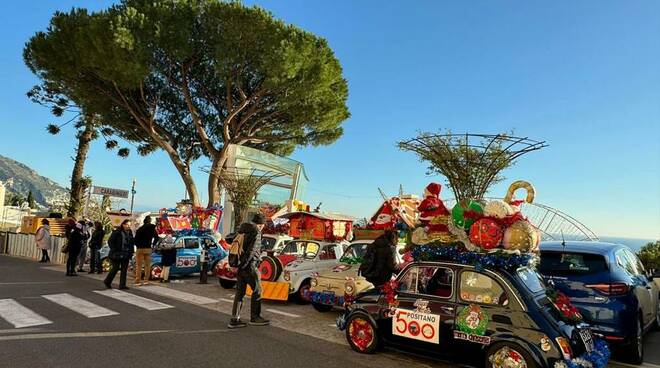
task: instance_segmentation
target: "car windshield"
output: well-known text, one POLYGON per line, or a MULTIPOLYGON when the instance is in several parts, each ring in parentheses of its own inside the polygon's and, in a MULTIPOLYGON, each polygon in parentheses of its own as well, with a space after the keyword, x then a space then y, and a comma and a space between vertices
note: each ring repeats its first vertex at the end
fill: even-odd
POLYGON ((287 254, 310 257, 315 257, 319 250, 319 244, 314 242, 298 241, 294 241, 289 243, 288 243, 281 253, 283 254, 287 254))
POLYGON ((541 253, 541 258, 539 270, 543 275, 573 275, 594 274, 607 270, 607 265, 603 256, 598 254, 566 252, 554 252, 546 251, 541 253))
POLYGON ((367 248, 368 244, 366 243, 356 243, 350 245, 346 250, 342 256, 341 259, 342 262, 354 260, 362 262, 361 261, 363 258, 367 248))
POLYGON ((534 270, 530 268, 526 267, 518 269, 517 273, 519 277, 525 286, 533 293, 537 293, 543 291, 545 288, 541 276, 534 270))
POLYGON ((261 245, 261 249, 264 251, 272 250, 275 244, 276 244, 276 240, 275 238, 267 237, 262 237, 261 245))

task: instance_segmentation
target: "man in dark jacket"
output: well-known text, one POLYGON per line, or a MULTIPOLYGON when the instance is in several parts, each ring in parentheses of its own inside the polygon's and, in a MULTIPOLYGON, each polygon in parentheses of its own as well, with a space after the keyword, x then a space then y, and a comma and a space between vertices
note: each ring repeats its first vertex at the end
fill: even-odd
POLYGON ((394 255, 395 249, 398 239, 397 233, 392 230, 386 230, 384 234, 375 239, 373 243, 368 246, 364 255, 362 264, 360 266, 360 274, 366 278, 366 280, 373 284, 377 289, 390 280, 397 267, 396 260, 394 255))
POLYGON ((102 267, 100 261, 100 250, 102 247, 103 239, 105 235, 105 232, 101 223, 97 221, 94 224, 94 229, 91 238, 89 242, 90 256, 90 269, 89 273, 91 274, 95 272, 101 275, 102 271, 102 267))
POLYGON ((252 222, 242 224, 239 229, 238 234, 243 234, 243 245, 238 268, 236 291, 232 312, 232 317, 228 326, 230 328, 236 328, 245 327, 247 324, 240 319, 240 312, 248 284, 252 290, 250 313, 251 313, 250 325, 261 326, 268 325, 269 321, 261 317, 261 290, 260 274, 258 268, 261 261, 261 232, 265 224, 265 216, 259 213, 253 216, 252 222))
POLYGON ((68 255, 66 265, 66 276, 77 276, 76 269, 76 265, 80 251, 87 241, 88 237, 84 228, 86 223, 82 220, 81 221, 72 225, 69 231, 68 237, 67 250, 68 255))
POLYGON ((146 216, 141 227, 136 230, 135 237, 135 243, 137 250, 136 252, 135 285, 148 284, 151 273, 151 261, 152 245, 157 244, 158 236, 155 225, 151 223, 151 216, 146 216), (142 269, 144 267, 145 282, 142 282, 142 269))
POLYGON ((110 251, 108 256, 112 262, 110 271, 104 281, 104 283, 107 288, 111 288, 112 282, 117 272, 121 270, 120 278, 119 289, 129 289, 126 286, 126 275, 129 261, 132 257, 134 250, 134 241, 131 229, 131 224, 130 220, 124 220, 120 226, 113 231, 108 241, 110 251))

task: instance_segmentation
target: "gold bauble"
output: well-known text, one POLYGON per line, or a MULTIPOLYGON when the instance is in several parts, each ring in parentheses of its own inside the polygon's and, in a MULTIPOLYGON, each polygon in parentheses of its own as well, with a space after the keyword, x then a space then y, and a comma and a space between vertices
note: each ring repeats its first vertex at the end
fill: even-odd
POLYGON ((514 214, 515 212, 511 205, 503 201, 499 200, 493 200, 488 202, 484 208, 484 216, 488 217, 492 217, 501 219, 514 214))
POLYGON ((540 238, 539 234, 536 228, 526 221, 517 221, 505 230, 503 241, 504 248, 509 250, 532 251, 537 248, 540 238))

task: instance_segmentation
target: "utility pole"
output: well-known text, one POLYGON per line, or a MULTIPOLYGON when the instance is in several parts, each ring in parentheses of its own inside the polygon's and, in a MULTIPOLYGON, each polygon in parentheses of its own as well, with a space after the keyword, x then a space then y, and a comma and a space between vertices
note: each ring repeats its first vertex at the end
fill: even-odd
POLYGON ((90 180, 86 199, 85 205, 83 211, 83 218, 85 218, 87 217, 88 209, 93 187, 92 185, 92 181, 90 180))
POLYGON ((134 197, 136 193, 135 189, 136 181, 134 178, 132 182, 131 195, 130 213, 131 215, 133 214, 134 198, 134 197))

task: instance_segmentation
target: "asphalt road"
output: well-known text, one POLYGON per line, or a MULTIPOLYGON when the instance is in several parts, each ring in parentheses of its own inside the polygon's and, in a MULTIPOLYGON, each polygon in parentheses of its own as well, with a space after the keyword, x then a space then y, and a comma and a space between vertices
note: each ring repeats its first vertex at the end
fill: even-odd
MULTIPOLYGON (((187 277, 165 286, 157 285, 134 287, 126 292, 113 291, 109 295, 100 281, 101 275, 82 275, 78 277, 64 277, 63 266, 39 264, 34 261, 0 255, 0 367, 122 367, 126 366, 155 367, 205 366, 274 367, 340 367, 346 365, 357 367, 458 367, 457 363, 445 363, 389 351, 367 356, 353 352, 346 344, 343 334, 333 327, 337 312, 319 313, 309 306, 278 302, 264 302, 263 315, 272 320, 272 326, 230 330, 226 328, 234 291, 220 288, 215 278, 210 277, 208 285, 199 285, 195 278, 187 277)), ((656 332, 646 338, 646 362, 642 368, 660 368, 660 334, 656 332)), ((610 367, 628 366, 614 363, 610 367)))
MULTIPOLYGON (((143 291, 157 286, 133 288, 126 293, 143 297, 136 302, 121 294, 121 301, 96 292, 105 290, 99 281, 88 277, 65 277, 63 273, 42 268, 42 264, 33 261, 0 256, 0 367, 176 367, 212 366, 261 367, 299 367, 306 366, 334 368, 343 366, 372 367, 428 366, 424 361, 415 362, 390 354, 366 356, 352 352, 347 346, 293 332, 275 326, 252 327, 236 330, 227 329, 228 316, 218 311, 204 298, 186 302, 173 298, 143 291)), ((275 313, 264 313, 268 318, 279 318, 275 313)))

